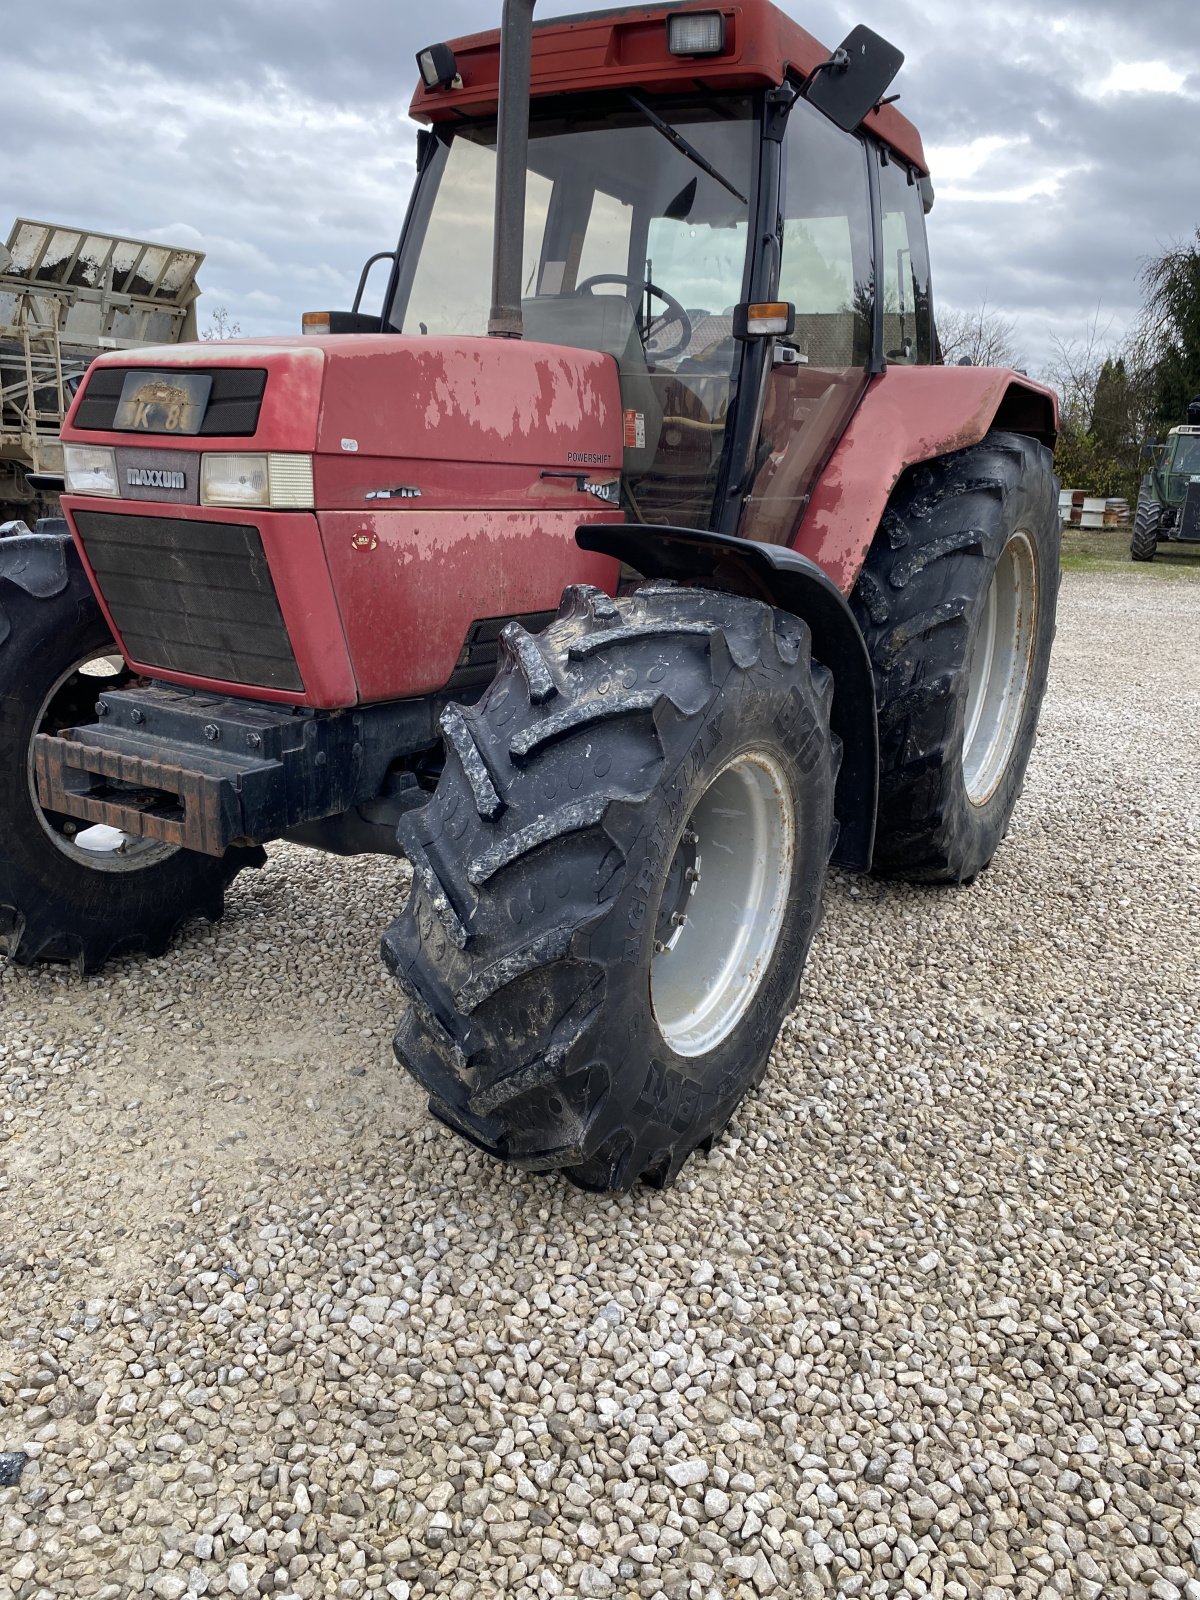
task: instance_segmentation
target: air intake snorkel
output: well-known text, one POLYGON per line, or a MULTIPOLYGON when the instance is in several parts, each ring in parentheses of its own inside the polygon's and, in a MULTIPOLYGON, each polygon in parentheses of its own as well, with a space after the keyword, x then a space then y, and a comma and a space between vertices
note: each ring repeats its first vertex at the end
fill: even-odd
POLYGON ((504 0, 500 57, 492 295, 488 327, 489 336, 521 338, 523 330, 521 291, 529 125, 533 13, 536 0, 504 0))

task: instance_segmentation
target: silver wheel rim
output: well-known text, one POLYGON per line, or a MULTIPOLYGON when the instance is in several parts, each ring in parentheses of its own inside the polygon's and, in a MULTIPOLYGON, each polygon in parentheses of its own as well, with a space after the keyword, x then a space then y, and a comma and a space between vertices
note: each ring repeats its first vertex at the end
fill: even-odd
POLYGON ((995 568, 975 634, 969 664, 962 761, 966 793, 972 805, 981 806, 989 800, 1001 782, 1016 745, 1029 690, 1038 608, 1037 570, 1031 538, 1025 531, 1012 534, 995 568))
POLYGON ((791 791, 784 768, 765 752, 747 752, 734 758, 713 778, 692 813, 672 865, 686 858, 680 899, 660 911, 650 975, 651 1002, 664 1041, 680 1056, 695 1057, 709 1053, 730 1034, 754 1001, 768 971, 783 924, 792 877, 795 821, 791 791))
MULTIPOLYGON (((27 759, 27 778, 35 815, 42 829, 60 852, 78 864, 94 871, 111 872, 141 871, 175 853, 176 847, 156 840, 128 835, 106 825, 79 825, 76 831, 73 819, 56 820, 43 809, 37 791, 32 740, 27 759)), ((126 671, 124 660, 110 651, 94 653, 82 659, 60 676, 42 702, 34 724, 35 732, 58 731, 53 718, 54 703, 75 676, 95 680, 97 696, 104 688, 112 688, 126 671)))

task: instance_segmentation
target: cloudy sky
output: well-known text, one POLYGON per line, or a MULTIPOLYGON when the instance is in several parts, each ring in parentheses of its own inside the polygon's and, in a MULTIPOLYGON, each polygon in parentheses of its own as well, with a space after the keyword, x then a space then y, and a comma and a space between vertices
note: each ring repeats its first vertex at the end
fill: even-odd
MULTIPOLYGON (((207 0, 206 5, 96 6, 92 0, 44 0, 4 75, 8 162, 0 239, 15 214, 197 246, 205 251, 201 324, 221 305, 246 333, 297 330, 303 309, 348 305, 362 260, 395 242, 412 180, 416 130, 406 117, 419 46, 496 23, 501 0, 340 0, 207 0)), ((1092 317, 1116 340, 1137 308, 1139 261, 1200 227, 1200 0, 986 0, 780 0, 786 10, 832 46, 859 20, 890 37, 908 56, 898 84, 903 107, 922 129, 939 199, 930 220, 936 296, 964 310, 982 302, 1017 320, 1021 351, 1034 370, 1051 355, 1053 337, 1079 337, 1092 317)), ((541 0, 544 15, 597 9, 599 0, 541 0)))

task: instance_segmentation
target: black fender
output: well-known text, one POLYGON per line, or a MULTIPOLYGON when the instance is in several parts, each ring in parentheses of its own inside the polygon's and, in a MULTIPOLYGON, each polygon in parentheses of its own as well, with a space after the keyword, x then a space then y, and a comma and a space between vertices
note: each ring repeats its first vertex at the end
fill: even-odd
POLYGON ((684 581, 700 580, 731 591, 756 596, 801 618, 810 628, 813 654, 833 673, 835 685, 830 727, 842 743, 842 762, 834 799, 840 834, 831 860, 848 869, 866 871, 871 867, 878 796, 878 732, 873 672, 863 635, 841 591, 816 563, 791 549, 712 532, 651 525, 619 524, 587 524, 576 530, 579 547, 612 556, 645 577, 684 581))
MULTIPOLYGON (((26 533, 0 539, 0 585, 7 581, 37 599, 47 599, 59 594, 66 588, 74 570, 83 573, 82 564, 71 537, 55 534, 26 533)), ((0 586, 0 644, 10 632, 10 624, 3 608, 3 592, 0 586)))

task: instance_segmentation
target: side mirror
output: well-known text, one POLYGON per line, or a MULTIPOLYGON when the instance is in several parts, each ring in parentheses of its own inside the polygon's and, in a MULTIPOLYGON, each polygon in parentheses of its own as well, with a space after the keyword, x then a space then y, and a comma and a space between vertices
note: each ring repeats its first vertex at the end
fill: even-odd
POLYGON ((828 62, 820 64, 809 78, 804 90, 806 98, 845 132, 854 132, 866 116, 880 101, 895 78, 904 60, 904 54, 864 24, 854 28, 828 62))

